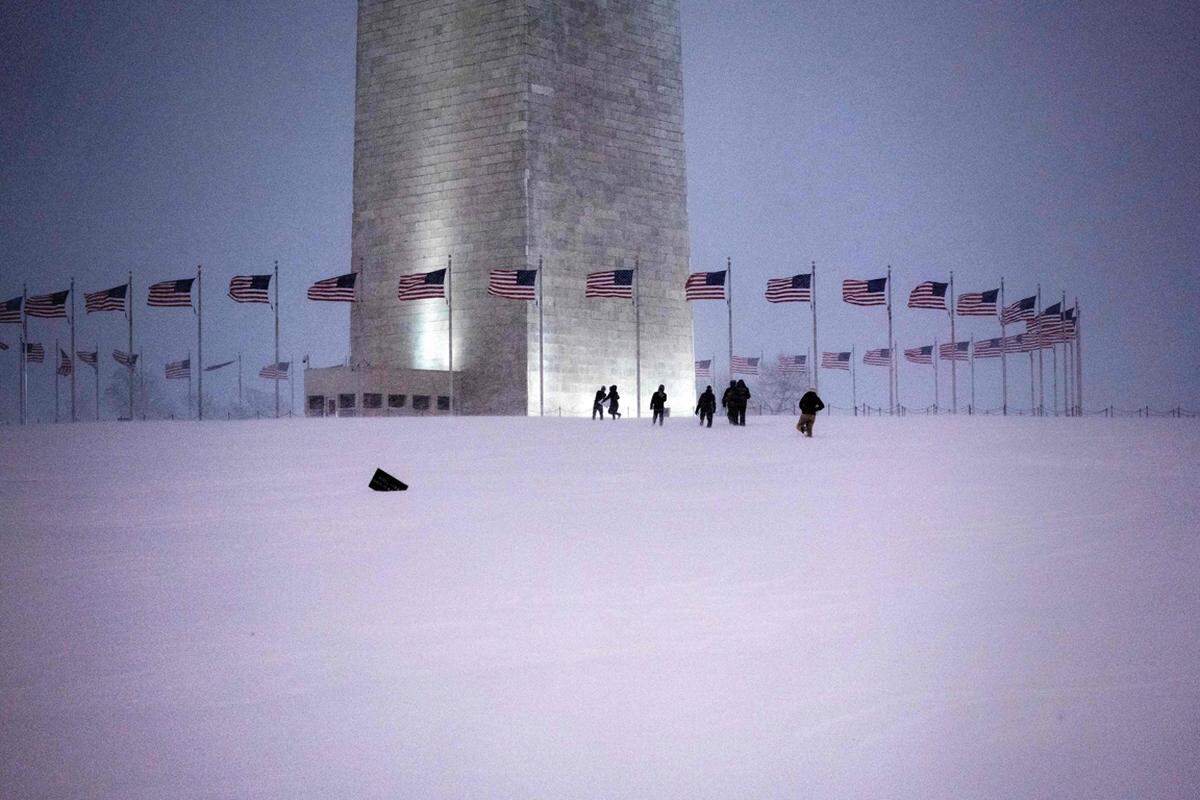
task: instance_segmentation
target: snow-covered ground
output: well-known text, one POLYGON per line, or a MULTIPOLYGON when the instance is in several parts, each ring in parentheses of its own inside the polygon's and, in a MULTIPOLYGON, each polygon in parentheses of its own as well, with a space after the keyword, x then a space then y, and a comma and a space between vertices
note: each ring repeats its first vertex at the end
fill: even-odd
POLYGON ((653 430, 645 420, 432 419, 58 425, 0 429, 0 798, 1184 798, 1200 784, 1200 426, 1191 420, 859 419, 819 418, 815 440, 798 440, 789 418, 752 418, 749 428, 697 430, 689 418, 653 430), (412 483, 409 493, 375 494, 365 488, 376 465, 412 483))

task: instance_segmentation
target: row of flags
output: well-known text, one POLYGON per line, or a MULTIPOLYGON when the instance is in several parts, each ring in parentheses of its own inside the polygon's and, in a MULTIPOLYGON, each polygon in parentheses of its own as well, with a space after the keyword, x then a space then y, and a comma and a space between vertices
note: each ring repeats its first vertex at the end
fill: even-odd
MULTIPOLYGON (((182 360, 166 363, 164 370, 166 379, 188 379, 191 374, 191 357, 182 360)), ((261 367, 259 377, 276 380, 287 380, 290 362, 278 362, 261 367)), ((45 348, 40 342, 25 342, 25 362, 30 363, 45 363, 45 348)), ((118 364, 132 370, 137 365, 139 354, 126 352, 121 350, 112 350, 112 358, 118 364)), ((70 354, 60 348, 58 365, 56 371, 59 376, 70 376, 73 371, 73 363, 70 354)), ((98 351, 76 351, 76 356, 81 362, 94 368, 98 366, 98 351)), ((236 359, 205 367, 204 371, 211 372, 236 363, 236 359)), ((7 344, 0 340, 0 351, 10 349, 7 344)))

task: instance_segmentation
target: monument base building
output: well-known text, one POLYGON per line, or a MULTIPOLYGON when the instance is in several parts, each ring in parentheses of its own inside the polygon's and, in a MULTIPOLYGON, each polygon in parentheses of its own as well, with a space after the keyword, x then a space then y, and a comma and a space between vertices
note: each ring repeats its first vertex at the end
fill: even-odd
POLYGON ((391 387, 371 394, 413 394, 401 385, 419 373, 450 370, 450 304, 438 299, 399 302, 396 295, 400 275, 441 269, 451 262, 456 413, 588 415, 598 386, 618 384, 627 417, 638 409, 635 369, 640 315, 641 406, 648 415, 648 396, 662 383, 676 406, 694 402, 693 317, 682 293, 689 266, 678 0, 359 0, 352 239, 352 258, 360 283, 351 314, 350 367, 312 377, 325 397, 363 392, 355 376, 392 374, 391 387), (492 269, 536 269, 542 263, 541 304, 489 296, 487 283, 492 269), (586 274, 638 265, 638 301, 584 298, 586 274))

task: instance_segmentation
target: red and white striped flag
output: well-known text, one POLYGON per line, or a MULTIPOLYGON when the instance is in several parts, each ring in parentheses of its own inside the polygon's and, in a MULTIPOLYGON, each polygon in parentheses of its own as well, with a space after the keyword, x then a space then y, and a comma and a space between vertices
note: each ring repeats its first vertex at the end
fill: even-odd
POLYGON ((355 293, 357 274, 353 272, 320 280, 311 285, 307 291, 307 299, 315 301, 348 302, 354 302, 356 298, 355 293))
POLYGON ((507 269, 495 269, 490 271, 489 278, 488 295, 508 299, 529 301, 536 299, 537 281, 537 270, 507 269))
POLYGON ((700 300, 721 300, 726 299, 725 286, 727 270, 711 272, 699 272, 690 274, 685 282, 685 300, 689 301, 700 300))
POLYGON ((623 269, 589 273, 586 278, 585 297, 590 298, 607 298, 632 299, 634 273, 633 269, 623 269))
POLYGON ((842 352, 822 352, 821 367, 831 369, 850 370, 851 351, 844 351, 842 352))
POLYGON ((991 358, 1000 357, 1005 351, 1005 339, 997 337, 984 340, 976 341, 974 345, 974 356, 977 358, 991 358))
POLYGON ((877 349, 868 350, 864 353, 863 362, 865 365, 878 366, 891 366, 891 352, 889 348, 879 348, 877 349))
POLYGON ((173 362, 170 362, 165 365, 165 379, 188 379, 190 376, 190 356, 189 358, 173 362))
POLYGON ((926 281, 919 284, 911 291, 907 304, 909 308, 940 310, 947 310, 946 299, 948 283, 932 281, 926 281))
POLYGON ((112 354, 115 361, 119 364, 131 369, 136 365, 138 357, 136 353, 131 354, 118 350, 114 350, 112 354))
POLYGON ((26 303, 25 312, 28 317, 49 318, 67 318, 65 305, 69 294, 69 290, 42 295, 30 296, 26 303))
POLYGON ((768 302, 776 303, 787 302, 811 302, 811 272, 782 278, 772 278, 768 280, 765 296, 768 302))
POLYGON ((91 366, 94 368, 98 367, 98 351, 76 351, 76 355, 81 362, 91 366))
POLYGON ((45 354, 43 346, 39 343, 33 342, 26 342, 24 347, 25 351, 25 359, 27 363, 43 363, 45 354))
POLYGON ((738 374, 755 375, 759 374, 760 357, 747 357, 734 355, 732 358, 731 367, 732 372, 738 374))
POLYGON ((443 268, 433 271, 401 276, 398 283, 397 297, 398 301, 406 301, 422 299, 445 298, 445 285, 447 270, 443 268))
POLYGON ((61 376, 68 376, 72 374, 73 370, 73 362, 69 354, 68 354, 60 348, 59 357, 59 362, 55 373, 61 376))
POLYGON ((847 303, 860 306, 871 306, 886 305, 887 277, 867 280, 849 279, 843 280, 843 300, 847 303))
POLYGON ((1017 301, 1005 307, 1001 314, 1001 324, 1006 325, 1013 324, 1019 321, 1030 321, 1034 319, 1036 312, 1036 306, 1037 296, 1035 295, 1017 301))
POLYGON ((807 374, 807 355, 780 355, 778 358, 779 369, 782 374, 789 374, 802 375, 807 374))
POLYGON ((10 323, 21 324, 21 313, 23 298, 19 296, 9 299, 0 305, 0 323, 10 323))
POLYGON ((962 341, 955 343, 947 343, 939 346, 939 355, 941 360, 961 361, 965 361, 969 360, 969 341, 962 341))
POLYGON ((273 276, 269 274, 257 275, 235 276, 231 279, 227 295, 236 302, 245 303, 258 303, 269 304, 268 289, 273 276))
POLYGON ((85 314, 99 311, 124 311, 128 289, 128 284, 85 294, 85 314))
POLYGON ((928 345, 911 348, 907 348, 904 352, 904 356, 906 360, 912 363, 926 365, 933 365, 933 345, 928 345))
POLYGON ((274 380, 282 380, 287 379, 290 362, 280 362, 267 365, 260 370, 259 377, 274 380))
POLYGON ((956 304, 956 313, 960 316, 996 316, 999 292, 999 288, 986 291, 960 294, 956 304))
POLYGON ((189 278, 176 280, 164 281, 150 285, 148 297, 148 305, 152 307, 188 307, 192 306, 190 291, 195 278, 189 278))
POLYGON ((707 359, 705 360, 699 360, 695 361, 695 376, 697 379, 702 378, 706 378, 710 379, 713 377, 712 364, 712 359, 707 359))

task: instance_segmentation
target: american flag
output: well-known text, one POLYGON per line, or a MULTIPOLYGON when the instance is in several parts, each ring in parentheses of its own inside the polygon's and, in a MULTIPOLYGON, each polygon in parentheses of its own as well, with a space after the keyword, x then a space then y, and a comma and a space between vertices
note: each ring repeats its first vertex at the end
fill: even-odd
POLYGON ((503 269, 495 269, 490 271, 489 279, 488 294, 497 297, 518 300, 536 300, 537 270, 503 269))
POLYGON ((59 361, 56 373, 61 376, 68 376, 72 374, 73 368, 73 364, 72 360, 68 354, 60 348, 59 361))
POLYGON ((690 274, 685 283, 685 297, 686 301, 701 300, 721 300, 726 298, 725 290, 726 270, 712 272, 699 272, 690 274))
POLYGON ((999 293, 999 289, 987 290, 989 291, 960 294, 956 304, 956 311, 959 316, 995 316, 997 312, 997 305, 999 293))
POLYGON ((397 300, 404 301, 421 299, 444 298, 445 292, 446 268, 422 273, 401 276, 398 283, 397 300))
POLYGON ((290 362, 279 362, 267 365, 260 370, 259 377, 268 379, 279 380, 287 379, 290 362))
POLYGON ((863 357, 863 363, 867 365, 876 366, 891 366, 891 353, 889 348, 880 348, 866 351, 863 357))
POLYGON ((206 367, 205 366, 203 371, 214 371, 230 365, 237 362, 235 360, 231 360, 206 367))
POLYGON ((847 351, 843 352, 822 352, 821 368, 849 370, 850 366, 851 352, 847 351))
POLYGON ((149 287, 148 305, 152 307, 191 307, 190 293, 194 278, 158 282, 149 287))
POLYGON ((26 303, 25 312, 28 317, 49 318, 66 318, 66 301, 70 290, 64 290, 59 292, 42 295, 30 296, 26 303))
POLYGON ((244 303, 270 303, 268 291, 272 275, 261 275, 235 276, 231 279, 227 295, 234 301, 244 303))
POLYGON ((85 294, 85 313, 91 313, 97 311, 124 311, 128 289, 128 285, 123 285, 85 294))
POLYGON ((26 356, 26 362, 31 363, 42 363, 44 360, 44 348, 40 343, 30 342, 26 342, 24 347, 26 356))
POLYGON ((1028 334, 1017 334, 1005 338, 1003 343, 1006 352, 1010 354, 1030 352, 1038 349, 1036 337, 1028 334))
POLYGON ((887 277, 868 280, 844 279, 842 289, 843 299, 846 303, 862 306, 868 306, 885 305, 887 301, 886 296, 887 277))
POLYGON ((352 272, 347 274, 320 280, 309 287, 307 291, 307 299, 317 301, 330 301, 351 302, 355 301, 355 290, 357 274, 352 272))
POLYGON ((806 355, 782 355, 778 357, 778 362, 781 374, 807 374, 807 359, 806 355))
POLYGON ((76 355, 80 361, 95 368, 98 366, 98 351, 76 351, 76 355))
POLYGON ((1044 309, 1041 315, 1026 323, 1027 327, 1026 333, 1032 335, 1040 341, 1042 348, 1064 340, 1063 336, 1065 324, 1061 310, 1061 303, 1056 303, 1044 309))
POLYGON ((1034 319, 1036 312, 1036 303, 1037 297, 1035 295, 1017 301, 1005 307, 1001 314, 1001 324, 1008 325, 1022 320, 1029 321, 1034 319))
POLYGON ((21 321, 21 310, 23 299, 22 297, 14 297, 0 305, 0 323, 15 323, 19 324, 21 321))
POLYGON ((695 361, 695 374, 696 378, 707 378, 711 379, 713 377, 712 364, 711 358, 706 360, 699 360, 695 361))
POLYGON ((946 296, 948 288, 948 283, 932 281, 926 281, 919 284, 911 291, 907 304, 909 308, 947 310, 946 301, 946 296))
POLYGON ((969 360, 969 341, 963 341, 955 343, 947 343, 939 346, 939 353, 941 360, 962 361, 969 360))
POLYGON ((1006 350, 1004 338, 992 338, 986 340, 976 341, 974 347, 974 354, 976 358, 991 358, 1000 357, 1006 350))
POLYGON ((783 278, 773 278, 768 280, 765 296, 768 301, 773 303, 788 302, 811 302, 811 273, 806 274, 799 274, 783 278))
POLYGON ((933 364, 933 345, 923 346, 904 349, 904 358, 911 363, 929 365, 933 364))
POLYGON ((117 363, 132 369, 136 364, 138 357, 137 353, 132 354, 118 350, 114 350, 112 354, 114 359, 117 363))
POLYGON ((759 374, 760 357, 747 357, 734 355, 732 358, 731 365, 731 372, 739 374, 754 375, 759 374))
POLYGON ((615 298, 632 299, 634 270, 615 270, 589 273, 586 280, 585 297, 594 298, 615 298))
POLYGON ((190 378, 190 356, 189 358, 177 361, 167 363, 165 366, 165 379, 186 379, 190 378))

